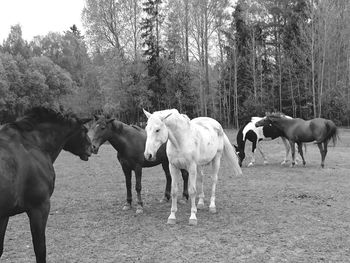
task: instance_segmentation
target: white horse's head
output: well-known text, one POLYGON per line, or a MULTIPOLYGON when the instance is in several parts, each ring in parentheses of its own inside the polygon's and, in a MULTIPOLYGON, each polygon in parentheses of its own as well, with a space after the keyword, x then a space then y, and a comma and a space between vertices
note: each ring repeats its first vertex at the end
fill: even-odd
POLYGON ((148 121, 145 129, 147 134, 147 136, 144 154, 145 159, 150 161, 154 161, 156 158, 156 154, 161 145, 165 143, 168 139, 168 130, 164 122, 164 120, 172 114, 171 112, 165 116, 161 116, 157 114, 152 114, 148 112, 145 110, 143 110, 148 119, 148 121))

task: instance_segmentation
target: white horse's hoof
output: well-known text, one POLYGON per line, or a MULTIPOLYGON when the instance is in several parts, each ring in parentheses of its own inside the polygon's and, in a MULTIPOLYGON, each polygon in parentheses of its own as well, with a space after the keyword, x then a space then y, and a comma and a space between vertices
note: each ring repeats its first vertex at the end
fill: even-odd
POLYGON ((209 207, 210 214, 211 213, 216 213, 216 207, 209 207))
POLYGON ((129 204, 125 204, 122 209, 123 211, 127 211, 131 209, 131 205, 129 204))
POLYGON ((281 162, 281 165, 284 165, 288 162, 284 160, 284 161, 281 162))
POLYGON ((197 209, 204 209, 205 208, 204 203, 198 203, 197 205, 197 209))
POLYGON ((167 224, 171 225, 175 225, 176 223, 176 219, 172 218, 168 218, 167 223, 167 224))
POLYGON ((189 219, 189 225, 197 225, 197 219, 189 219))
POLYGON ((252 162, 248 164, 247 167, 251 167, 254 166, 254 162, 253 164, 252 162))
POLYGON ((264 161, 264 165, 268 165, 269 164, 268 161, 264 161))

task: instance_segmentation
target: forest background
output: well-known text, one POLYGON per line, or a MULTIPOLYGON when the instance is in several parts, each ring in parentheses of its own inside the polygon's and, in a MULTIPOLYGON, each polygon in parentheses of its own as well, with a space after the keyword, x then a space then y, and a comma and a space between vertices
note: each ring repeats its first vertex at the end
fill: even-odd
POLYGON ((25 41, 22 37, 21 25, 12 25, 10 33, 0 46, 0 119, 2 123, 14 120, 30 107, 40 105, 70 109, 82 115, 101 113, 111 114, 127 123, 139 123, 145 120, 141 108, 152 111, 170 108, 176 108, 190 117, 209 116, 218 120, 226 127, 238 127, 254 116, 262 116, 268 111, 280 111, 291 116, 307 119, 318 117, 331 118, 337 125, 350 126, 350 2, 346 0, 239 0, 234 3, 223 0, 86 0, 82 15, 84 34, 74 24, 63 33, 51 33, 25 41))

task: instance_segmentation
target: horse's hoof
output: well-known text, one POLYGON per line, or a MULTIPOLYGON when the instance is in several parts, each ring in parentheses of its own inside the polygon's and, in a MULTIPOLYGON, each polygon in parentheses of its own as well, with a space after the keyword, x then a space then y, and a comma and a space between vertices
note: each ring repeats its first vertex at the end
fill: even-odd
POLYGON ((176 219, 174 218, 168 218, 167 223, 167 224, 171 225, 175 225, 176 223, 176 219))
POLYGON ((264 165, 268 165, 269 164, 268 161, 264 161, 264 165))
POLYGON ((216 213, 216 207, 209 207, 210 214, 211 213, 216 213))
POLYGON ((281 165, 284 165, 288 162, 285 160, 281 162, 281 165))
POLYGON ((129 204, 125 204, 122 209, 124 211, 130 210, 131 209, 131 205, 129 204))
POLYGON ((321 164, 321 168, 324 168, 324 164, 321 164))
POLYGON ((197 225, 197 219, 189 219, 189 225, 197 225))
POLYGON ((290 166, 292 169, 295 165, 295 163, 292 163, 290 166))
POLYGON ((249 167, 255 166, 254 165, 254 163, 250 163, 246 166, 249 167))
POLYGON ((197 209, 204 209, 205 208, 204 203, 198 203, 197 205, 197 209))
POLYGON ((142 208, 137 208, 136 210, 136 214, 142 214, 143 212, 143 208, 141 207, 142 208))

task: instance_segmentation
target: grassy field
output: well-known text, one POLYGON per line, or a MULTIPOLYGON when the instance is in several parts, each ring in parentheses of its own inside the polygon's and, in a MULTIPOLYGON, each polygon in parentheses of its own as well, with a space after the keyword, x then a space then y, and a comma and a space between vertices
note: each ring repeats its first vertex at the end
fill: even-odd
MULTIPOLYGON (((262 143, 268 156, 269 165, 264 166, 258 153, 256 166, 249 168, 243 167, 244 176, 234 177, 224 159, 220 171, 216 198, 217 214, 210 214, 207 208, 198 212, 198 226, 189 226, 190 204, 181 204, 177 213, 178 223, 173 226, 165 225, 170 211, 170 203, 159 203, 165 187, 165 176, 160 166, 144 169, 142 190, 145 206, 143 215, 136 215, 135 210, 121 211, 126 197, 124 177, 116 157, 117 153, 110 145, 104 145, 97 156, 92 156, 88 162, 81 161, 76 157, 66 152, 61 153, 55 164, 57 177, 47 229, 47 246, 48 262, 198 262, 202 263, 211 262, 350 262, 350 130, 341 129, 340 140, 335 148, 330 146, 324 169, 320 169, 320 156, 317 146, 312 144, 308 145, 306 156, 306 168, 299 165, 293 168, 279 165, 284 155, 284 147, 280 139, 262 143)), ((4 253, 1 262, 35 262, 28 221, 26 214, 11 217, 5 239, 4 253)), ((211 181, 209 176, 205 182, 207 206, 211 181)), ((235 143, 235 131, 227 130, 230 140, 235 143)), ((247 142, 246 151, 249 157, 251 146, 247 142)))

